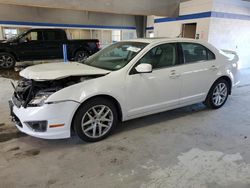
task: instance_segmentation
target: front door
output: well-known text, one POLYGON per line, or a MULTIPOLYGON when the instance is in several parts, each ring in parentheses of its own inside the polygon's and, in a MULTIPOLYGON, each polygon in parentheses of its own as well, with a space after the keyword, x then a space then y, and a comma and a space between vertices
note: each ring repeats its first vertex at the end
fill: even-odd
POLYGON ((32 30, 29 32, 20 39, 18 44, 17 47, 19 54, 21 60, 35 60, 46 59, 46 49, 44 46, 43 40, 43 36, 41 31, 32 30))
POLYGON ((152 65, 153 69, 152 73, 137 73, 134 68, 130 72, 126 79, 126 89, 128 117, 137 116, 149 114, 171 108, 179 104, 180 90, 181 84, 179 72, 177 64, 179 63, 177 52, 177 48, 176 44, 168 43, 166 44, 162 44, 151 49, 147 54, 143 56, 135 66, 142 63, 147 63, 152 65))

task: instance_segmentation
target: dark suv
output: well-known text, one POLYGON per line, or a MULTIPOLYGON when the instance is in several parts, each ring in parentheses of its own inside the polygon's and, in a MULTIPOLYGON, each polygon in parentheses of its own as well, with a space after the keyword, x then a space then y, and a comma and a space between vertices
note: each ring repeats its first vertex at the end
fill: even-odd
POLYGON ((22 33, 15 37, 0 43, 0 67, 5 69, 14 67, 16 62, 18 61, 54 59, 59 59, 63 58, 63 44, 67 44, 67 54, 68 60, 73 61, 81 61, 87 57, 99 51, 100 46, 99 44, 99 40, 95 39, 79 40, 68 40, 67 36, 65 31, 61 29, 31 29, 23 33, 22 33))

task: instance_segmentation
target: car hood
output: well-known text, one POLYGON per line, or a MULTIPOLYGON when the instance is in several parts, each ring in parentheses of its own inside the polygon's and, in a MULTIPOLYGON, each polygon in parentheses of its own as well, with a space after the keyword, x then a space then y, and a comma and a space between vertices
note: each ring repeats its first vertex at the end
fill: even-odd
POLYGON ((0 46, 4 46, 3 47, 11 45, 10 44, 10 42, 6 40, 1 40, 0 42, 0 46))
POLYGON ((104 75, 109 73, 110 71, 90 66, 87 65, 74 62, 70 62, 66 63, 54 63, 42 64, 28 67, 20 72, 20 76, 21 76, 27 79, 40 80, 55 80, 64 78, 72 76, 81 76, 100 75, 104 75))

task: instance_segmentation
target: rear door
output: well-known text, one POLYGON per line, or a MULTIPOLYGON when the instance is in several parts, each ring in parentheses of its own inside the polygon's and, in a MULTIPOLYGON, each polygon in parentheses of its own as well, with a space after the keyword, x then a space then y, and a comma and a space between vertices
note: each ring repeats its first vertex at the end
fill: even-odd
POLYGON ((208 91, 215 80, 217 76, 218 70, 218 64, 216 63, 215 56, 211 51, 202 45, 197 43, 180 43, 181 48, 183 55, 184 63, 181 67, 182 87, 181 92, 180 103, 187 104, 196 102, 200 102, 205 99, 208 91))
POLYGON ((46 30, 43 32, 44 38, 44 44, 46 48, 46 54, 47 58, 52 59, 59 59, 63 58, 63 44, 67 43, 65 33, 63 30, 46 30))

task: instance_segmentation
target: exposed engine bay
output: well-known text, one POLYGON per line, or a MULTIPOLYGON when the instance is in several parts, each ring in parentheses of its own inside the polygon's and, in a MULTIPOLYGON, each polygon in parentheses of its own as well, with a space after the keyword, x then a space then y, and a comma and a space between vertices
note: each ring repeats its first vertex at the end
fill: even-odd
POLYGON ((37 98, 46 97, 47 97, 55 92, 56 92, 64 88, 84 81, 102 76, 103 75, 95 75, 91 76, 77 76, 69 77, 57 80, 41 81, 32 80, 23 78, 22 80, 18 81, 18 83, 16 87, 12 82, 12 84, 14 88, 14 93, 12 99, 13 103, 18 107, 24 106, 22 107, 26 108, 28 106, 38 106, 34 103, 31 102, 37 98))

